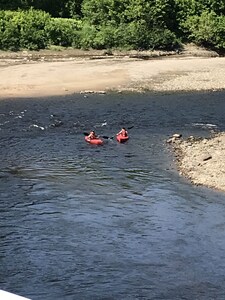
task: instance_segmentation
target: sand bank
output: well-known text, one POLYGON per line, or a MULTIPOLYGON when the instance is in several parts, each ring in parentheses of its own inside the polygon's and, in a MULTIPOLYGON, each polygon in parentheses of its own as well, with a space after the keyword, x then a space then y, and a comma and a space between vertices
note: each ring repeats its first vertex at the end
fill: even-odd
POLYGON ((35 97, 72 94, 87 91, 151 91, 155 92, 160 91, 188 91, 211 90, 219 90, 225 88, 225 57, 219 57, 210 52, 192 51, 179 54, 169 53, 171 54, 163 57, 160 53, 152 57, 146 54, 120 55, 105 56, 97 55, 90 56, 84 55, 72 56, 52 55, 50 60, 45 52, 36 57, 28 52, 23 52, 19 54, 0 54, 0 98, 35 97))

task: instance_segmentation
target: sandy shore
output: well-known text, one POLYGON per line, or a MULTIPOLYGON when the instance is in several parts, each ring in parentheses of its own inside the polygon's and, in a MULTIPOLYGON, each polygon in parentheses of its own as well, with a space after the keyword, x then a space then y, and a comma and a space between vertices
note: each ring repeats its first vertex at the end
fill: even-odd
POLYGON ((225 89, 225 57, 218 57, 212 52, 202 51, 193 49, 190 51, 183 52, 179 55, 170 52, 166 57, 159 53, 151 57, 148 53, 121 55, 106 56, 98 55, 87 56, 79 54, 78 56, 67 56, 52 54, 51 58, 46 52, 40 53, 36 57, 28 52, 23 52, 15 54, 0 53, 0 98, 35 97, 70 94, 88 91, 100 92, 115 91, 188 91, 211 90, 225 89))
MULTIPOLYGON (((6 98, 15 99, 21 97, 35 97, 94 92, 103 93, 110 91, 184 91, 217 90, 225 89, 225 57, 219 57, 215 53, 191 47, 179 54, 171 53, 161 57, 161 53, 129 53, 125 55, 120 54, 109 56, 97 53, 73 55, 69 53, 65 55, 54 53, 49 56, 45 51, 32 54, 28 52, 14 53, 8 53, 0 52, 0 99, 6 98)), ((201 184, 225 191, 225 133, 208 140, 196 141, 192 140, 175 142, 175 152, 177 157, 178 165, 181 174, 191 179, 194 184, 201 184)))

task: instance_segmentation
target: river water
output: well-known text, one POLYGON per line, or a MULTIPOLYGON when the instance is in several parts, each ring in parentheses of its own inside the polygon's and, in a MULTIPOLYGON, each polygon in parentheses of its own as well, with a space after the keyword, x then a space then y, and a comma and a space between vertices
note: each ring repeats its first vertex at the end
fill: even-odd
POLYGON ((4 100, 0 101, 0 234, 0 288, 36 300, 66 299, 225 299, 225 194, 207 188, 193 186, 178 174, 170 147, 165 141, 174 133, 182 133, 184 137, 191 135, 208 137, 211 129, 225 130, 225 92, 182 94, 147 94, 75 95, 57 98, 4 100), (85 142, 83 133, 93 129, 100 135, 113 136, 122 126, 129 127, 130 140, 125 144, 119 144, 113 139, 106 140, 103 146, 93 146, 85 142))

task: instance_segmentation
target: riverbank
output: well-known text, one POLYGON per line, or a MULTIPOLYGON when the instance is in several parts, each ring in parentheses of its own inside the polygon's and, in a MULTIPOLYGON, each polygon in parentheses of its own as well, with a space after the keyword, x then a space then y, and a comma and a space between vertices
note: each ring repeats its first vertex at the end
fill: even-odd
POLYGON ((92 51, 68 50, 64 52, 50 51, 31 52, 25 51, 17 53, 0 52, 0 98, 35 97, 74 94, 72 93, 105 92, 114 91, 118 92, 129 91, 134 91, 138 92, 149 91, 157 92, 166 91, 188 91, 211 90, 219 90, 225 88, 225 57, 219 57, 215 52, 209 51, 192 46, 187 46, 181 53, 156 51, 152 52, 139 52, 133 51, 120 53, 120 52, 111 53, 100 51, 92 51))

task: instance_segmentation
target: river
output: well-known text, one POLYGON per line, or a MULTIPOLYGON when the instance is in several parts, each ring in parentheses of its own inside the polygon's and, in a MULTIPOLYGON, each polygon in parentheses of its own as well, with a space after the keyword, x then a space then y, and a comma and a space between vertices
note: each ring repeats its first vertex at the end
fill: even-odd
POLYGON ((35 300, 112 299, 205 299, 225 299, 225 194, 198 186, 192 186, 188 180, 179 176, 171 149, 166 140, 174 133, 180 133, 184 136, 209 136, 211 129, 225 130, 225 92, 189 94, 141 94, 77 95, 39 99, 0 100, 0 213, 0 288, 35 300), (84 133, 94 129, 97 134, 113 137, 123 127, 133 127, 129 130, 130 140, 124 144, 117 143, 115 139, 106 139, 103 146, 88 145, 84 140, 84 133))

